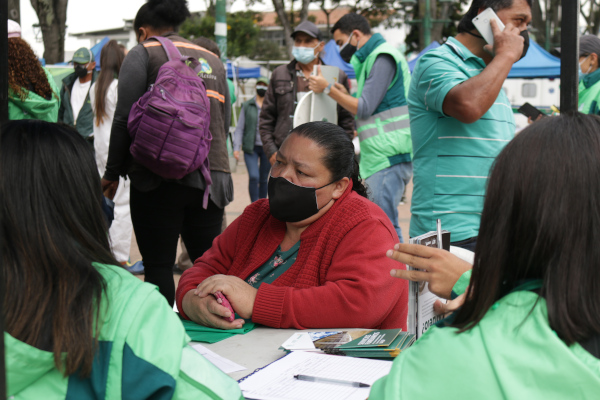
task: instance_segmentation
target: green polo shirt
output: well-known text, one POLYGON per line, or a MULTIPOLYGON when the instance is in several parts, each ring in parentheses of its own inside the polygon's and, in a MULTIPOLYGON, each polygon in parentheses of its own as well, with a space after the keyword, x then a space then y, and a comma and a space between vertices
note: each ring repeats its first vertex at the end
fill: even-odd
POLYGON ((436 219, 441 218, 443 228, 451 231, 451 242, 464 240, 478 235, 480 221, 488 175, 494 159, 515 134, 515 123, 511 105, 505 93, 501 91, 493 106, 475 123, 465 124, 443 113, 442 106, 447 93, 455 86, 479 74, 486 66, 482 59, 474 55, 464 46, 453 38, 449 38, 445 45, 428 52, 420 58, 413 72, 408 99, 411 133, 413 145, 414 190, 412 195, 410 236, 414 237, 436 229, 436 219))

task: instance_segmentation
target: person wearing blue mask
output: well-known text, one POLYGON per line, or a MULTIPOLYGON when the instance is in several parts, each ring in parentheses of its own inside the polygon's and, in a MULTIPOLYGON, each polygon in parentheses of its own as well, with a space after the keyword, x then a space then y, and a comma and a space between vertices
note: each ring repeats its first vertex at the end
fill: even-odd
MULTIPOLYGON (((324 65, 323 61, 319 58, 319 54, 323 50, 325 43, 322 39, 322 33, 316 25, 309 21, 304 21, 295 28, 291 36, 295 40, 292 54, 294 58, 289 64, 276 67, 271 76, 271 84, 266 92, 263 105, 259 119, 259 131, 265 152, 271 164, 275 163, 275 155, 292 128, 294 111, 299 100, 309 91, 309 77, 312 73, 315 65, 324 65)), ((337 109, 338 123, 352 139, 354 132, 354 121, 351 113, 338 105, 337 109)), ((349 91, 348 77, 341 69, 337 80, 349 91)))
POLYGON ((578 110, 583 113, 600 115, 600 108, 599 104, 600 94, 600 69, 598 69, 600 52, 600 39, 594 35, 585 35, 580 38, 579 51, 579 97, 578 110))

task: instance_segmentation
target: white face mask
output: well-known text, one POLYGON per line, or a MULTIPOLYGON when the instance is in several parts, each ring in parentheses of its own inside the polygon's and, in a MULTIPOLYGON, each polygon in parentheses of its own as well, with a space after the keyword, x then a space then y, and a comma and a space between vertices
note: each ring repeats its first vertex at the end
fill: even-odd
POLYGON ((584 77, 584 76, 588 75, 592 67, 591 64, 589 66, 586 72, 583 72, 581 67, 582 63, 584 63, 590 56, 589 54, 583 61, 579 63, 579 75, 580 77, 584 77))

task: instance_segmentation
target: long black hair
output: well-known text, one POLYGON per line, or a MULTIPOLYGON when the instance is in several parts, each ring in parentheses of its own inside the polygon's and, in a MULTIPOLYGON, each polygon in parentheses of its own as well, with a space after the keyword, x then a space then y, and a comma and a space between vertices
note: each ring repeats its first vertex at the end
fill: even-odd
POLYGON ((100 58, 102 68, 96 82, 95 91, 95 111, 96 126, 100 126, 104 119, 107 115, 106 110, 106 94, 113 80, 118 78, 125 55, 119 44, 115 40, 111 40, 102 48, 100 58))
POLYGON ((303 124, 293 129, 291 133, 310 139, 325 151, 325 155, 322 161, 327 169, 331 172, 333 182, 346 177, 352 180, 353 184, 352 190, 364 197, 368 198, 367 190, 361 181, 359 170, 359 166, 354 153, 354 146, 347 133, 340 126, 327 122, 316 121, 303 124))
POLYGON ((74 129, 56 124, 32 120, 10 121, 2 127, 0 153, 0 201, 3 233, 2 252, 6 291, 4 299, 5 330, 15 338, 37 348, 53 352, 55 364, 66 376, 78 370, 85 376, 91 372, 101 320, 101 299, 106 287, 105 280, 91 262, 119 265, 110 252, 107 228, 101 209, 101 187, 92 149, 74 129), (62 352, 67 352, 65 364, 62 358, 62 352))
POLYGON ((531 125, 516 136, 497 157, 489 179, 476 249, 471 283, 464 306, 457 314, 453 325, 466 331, 480 321, 493 303, 527 280, 538 279, 542 281, 540 295, 546 299, 550 326, 566 344, 583 341, 600 332, 600 117, 575 113, 544 119, 531 125))
POLYGON ((179 26, 190 16, 190 14, 186 0, 149 0, 137 12, 134 22, 134 30, 138 31, 140 27, 147 26, 160 30, 165 29, 172 29, 177 31, 179 26))

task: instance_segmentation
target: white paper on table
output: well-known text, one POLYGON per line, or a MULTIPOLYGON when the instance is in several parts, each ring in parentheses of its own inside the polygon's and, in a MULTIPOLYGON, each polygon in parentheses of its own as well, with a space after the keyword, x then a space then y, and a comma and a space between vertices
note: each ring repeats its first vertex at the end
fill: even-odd
POLYGON ((299 332, 294 334, 280 346, 284 348, 284 349, 289 350, 315 350, 314 344, 308 332, 299 332))
POLYGON ((239 371, 245 370, 246 368, 228 359, 223 357, 212 351, 200 344, 194 344, 191 346, 209 361, 218 368, 225 373, 231 373, 239 371))
POLYGON ((245 398, 264 400, 302 400, 306 399, 343 400, 364 400, 368 398, 370 388, 357 388, 335 384, 301 381, 294 379, 294 375, 301 374, 312 376, 365 383, 371 385, 378 379, 388 374, 392 366, 392 362, 362 358, 329 355, 302 351, 294 351, 251 375, 240 382, 240 387, 245 398))

